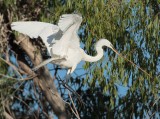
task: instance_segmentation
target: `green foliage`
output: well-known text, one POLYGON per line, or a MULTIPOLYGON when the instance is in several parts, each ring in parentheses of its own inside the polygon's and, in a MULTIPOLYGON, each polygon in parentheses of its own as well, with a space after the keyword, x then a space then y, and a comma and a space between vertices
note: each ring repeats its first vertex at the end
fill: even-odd
POLYGON ((1 61, 0 62, 0 73, 2 74, 6 74, 7 72, 7 67, 8 67, 5 62, 1 61))
MULTIPOLYGON (((17 82, 16 77, 14 80, 14 78, 7 76, 11 74, 6 73, 8 72, 8 66, 5 62, 1 61, 0 62, 0 97, 1 95, 0 99, 0 103, 1 101, 0 106, 0 118, 4 118, 3 114, 5 111, 5 105, 6 107, 10 105, 9 103, 12 101, 9 102, 11 95, 12 97, 12 92, 14 91, 12 86, 17 82)), ((7 108, 6 110, 8 110, 7 108)))
POLYGON ((123 114, 123 118, 138 117, 146 116, 145 112, 151 111, 153 114, 156 110, 159 114, 159 110, 154 109, 158 106, 158 103, 154 104, 158 97, 160 84, 159 78, 160 62, 160 36, 159 32, 160 22, 159 13, 155 7, 156 4, 160 4, 160 1, 148 0, 141 0, 137 1, 133 0, 128 1, 124 0, 100 0, 102 1, 94 0, 70 0, 58 1, 50 0, 40 1, 36 0, 32 1, 20 2, 13 0, 6 0, 3 4, 3 8, 7 8, 13 12, 13 21, 22 20, 35 20, 49 22, 56 24, 60 15, 68 13, 81 13, 83 17, 82 27, 84 30, 84 35, 80 34, 81 42, 86 45, 84 48, 87 53, 93 55, 97 55, 93 46, 100 38, 106 38, 111 41, 117 50, 124 56, 136 64, 149 73, 150 77, 143 72, 139 70, 134 66, 120 57, 117 56, 114 52, 109 49, 106 50, 104 58, 97 63, 87 63, 82 67, 88 72, 83 81, 78 84, 82 87, 87 86, 88 89, 82 91, 82 96, 87 106, 88 111, 78 110, 85 116, 89 118, 98 117, 104 117, 102 112, 107 112, 106 117, 110 118, 111 117, 120 118, 123 114), (119 96, 118 85, 129 89, 124 97, 119 96), (101 95, 101 98, 97 97, 97 93, 101 95), (90 115, 97 111, 97 115, 90 115), (94 108, 96 111, 92 110, 90 107, 94 108), (86 95, 89 92, 91 96, 86 95))

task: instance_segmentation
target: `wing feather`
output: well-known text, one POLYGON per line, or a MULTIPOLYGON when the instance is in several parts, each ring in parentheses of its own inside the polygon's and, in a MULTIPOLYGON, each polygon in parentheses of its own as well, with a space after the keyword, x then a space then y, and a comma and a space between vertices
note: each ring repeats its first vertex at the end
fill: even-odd
POLYGON ((19 32, 29 36, 31 38, 38 38, 39 35, 41 37, 43 41, 46 46, 49 53, 50 54, 51 54, 50 51, 52 44, 54 41, 55 40, 59 40, 62 35, 61 31, 60 31, 58 26, 48 23, 43 22, 31 21, 22 21, 18 22, 13 22, 11 25, 12 30, 15 30, 19 32))
MULTIPOLYGON (((55 40, 59 40, 63 43, 60 45, 65 46, 66 46, 66 44, 79 47, 80 45, 80 43, 79 38, 77 34, 72 35, 72 33, 68 32, 66 32, 71 26, 77 24, 76 27, 73 32, 76 30, 77 32, 82 21, 82 16, 78 14, 63 14, 60 18, 59 23, 58 21, 58 25, 59 26, 48 23, 35 21, 25 21, 13 22, 11 25, 12 30, 15 30, 19 32, 29 36, 31 38, 36 38, 39 36, 40 36, 45 44, 50 55, 52 55, 51 50, 53 43, 55 40)), ((60 48, 56 49, 59 50, 59 49, 60 48)))
POLYGON ((82 16, 78 14, 63 14, 60 18, 58 24, 59 28, 63 31, 63 33, 67 31, 68 28, 74 24, 80 24, 82 21, 82 16))
POLYGON ((62 43, 61 45, 66 46, 67 44, 71 46, 72 45, 74 47, 79 47, 80 45, 80 41, 79 37, 77 33, 80 25, 82 21, 82 16, 79 14, 63 14, 60 18, 59 22, 58 23, 59 28, 62 30, 63 34, 62 38, 59 40, 63 42, 62 43), (75 27, 72 27, 73 26, 75 27))

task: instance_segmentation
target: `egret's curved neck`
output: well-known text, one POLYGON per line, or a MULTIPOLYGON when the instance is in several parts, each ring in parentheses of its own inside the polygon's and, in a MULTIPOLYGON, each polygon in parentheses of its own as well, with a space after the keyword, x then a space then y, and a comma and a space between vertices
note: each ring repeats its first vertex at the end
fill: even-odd
POLYGON ((91 62, 95 62, 99 60, 103 57, 103 51, 102 47, 96 47, 97 55, 96 56, 92 56, 88 55, 85 53, 84 54, 83 60, 86 61, 91 62))
POLYGON ((101 59, 103 55, 103 51, 102 47, 105 46, 106 46, 112 49, 112 44, 106 39, 101 39, 96 43, 95 47, 97 52, 97 55, 95 56, 90 56, 85 53, 84 54, 83 59, 84 61, 95 62, 101 59))

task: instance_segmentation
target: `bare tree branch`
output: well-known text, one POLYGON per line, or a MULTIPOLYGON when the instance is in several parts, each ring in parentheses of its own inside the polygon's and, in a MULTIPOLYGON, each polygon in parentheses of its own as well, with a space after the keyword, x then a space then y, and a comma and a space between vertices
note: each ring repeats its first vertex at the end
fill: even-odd
POLYGON ((17 75, 18 73, 21 78, 22 79, 23 79, 22 75, 20 73, 26 74, 25 73, 25 72, 19 69, 14 65, 10 62, 7 61, 0 57, 0 59, 13 68, 17 73, 17 75))
POLYGON ((76 113, 75 112, 75 116, 79 119, 80 119, 79 113, 78 112, 75 106, 70 93, 68 89, 68 94, 70 98, 72 104, 76 113))
MULTIPOLYGON (((66 111, 65 108, 65 102, 64 104, 63 100, 59 94, 55 86, 52 78, 47 68, 42 68, 38 70, 37 73, 38 76, 33 79, 36 84, 39 85, 43 92, 47 100, 50 104, 54 112, 58 117, 60 119, 66 119, 67 117, 66 111), (53 94, 52 92, 54 92, 54 96, 53 94)), ((37 65, 41 63, 42 61, 41 54, 39 53, 37 53, 35 57, 35 46, 30 42, 28 38, 23 36, 19 36, 17 40, 18 41, 22 41, 19 44, 29 57, 34 65, 37 65), (21 40, 22 39, 24 40, 21 40)), ((20 60, 18 60, 18 62, 21 68, 30 75, 36 75, 36 73, 32 72, 31 68, 25 64, 20 60)))

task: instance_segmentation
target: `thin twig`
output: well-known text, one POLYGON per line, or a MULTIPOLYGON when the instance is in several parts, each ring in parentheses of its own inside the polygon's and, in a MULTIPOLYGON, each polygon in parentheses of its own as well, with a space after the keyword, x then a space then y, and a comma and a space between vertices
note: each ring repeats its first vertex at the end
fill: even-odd
POLYGON ((75 116, 79 119, 80 119, 79 113, 78 112, 75 106, 71 96, 69 91, 68 89, 68 94, 70 98, 70 99, 75 111, 76 111, 76 115, 75 116))
MULTIPOLYGON (((156 111, 150 115, 149 112, 150 110, 147 112, 150 118, 151 118, 155 115, 156 111)), ((160 98, 159 96, 157 100, 156 98, 156 100, 153 104, 152 106, 153 106, 157 103, 160 98)))
POLYGON ((4 61, 7 64, 12 67, 18 74, 21 77, 21 79, 23 79, 22 75, 20 74, 20 72, 22 73, 23 72, 24 73, 25 72, 19 69, 17 69, 17 67, 14 66, 12 63, 9 62, 0 57, 1 60, 4 61), (19 71, 21 71, 19 72, 19 71))
MULTIPOLYGON (((14 94, 16 92, 17 92, 18 89, 22 86, 25 81, 22 81, 20 85, 18 87, 14 92, 10 94, 10 96, 14 94)), ((9 96, 8 96, 1 102, 4 103, 6 101, 9 96)))
MULTIPOLYGON (((28 109, 32 110, 31 109, 31 108, 28 104, 18 97, 17 96, 13 96, 21 102, 28 107, 28 109)), ((35 118, 36 119, 37 119, 36 115, 34 114, 33 114, 35 118)))
POLYGON ((152 106, 153 106, 157 103, 160 98, 159 96, 158 98, 154 103, 152 106))
POLYGON ((152 114, 149 118, 150 119, 155 115, 156 111, 153 113, 152 114))
POLYGON ((81 98, 81 96, 73 89, 65 82, 61 79, 59 75, 58 74, 59 80, 57 77, 58 80, 62 82, 62 85, 75 95, 81 103, 85 105, 85 104, 81 98))
MULTIPOLYGON (((76 91, 73 90, 75 89, 73 89, 67 84, 62 80, 59 81, 61 81, 63 86, 67 89, 74 94, 79 98, 81 99, 79 100, 82 100, 81 97, 76 91)), ((82 102, 83 102, 84 101, 82 101, 82 102)))
POLYGON ((9 77, 11 76, 5 75, 0 73, 0 76, 10 79, 14 79, 15 80, 22 81, 32 79, 36 77, 38 76, 36 75, 27 77, 27 78, 20 79, 18 80, 17 78, 9 77))
POLYGON ((1 74, 0 72, 0 76, 4 77, 8 79, 12 79, 17 80, 17 78, 11 77, 7 75, 1 74))
POLYGON ((68 104, 71 110, 78 119, 76 112, 75 114, 75 112, 72 108, 69 102, 63 101, 67 104, 68 104))

